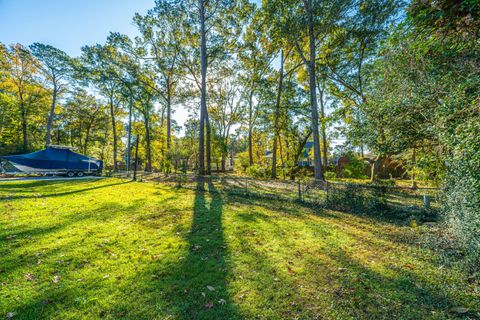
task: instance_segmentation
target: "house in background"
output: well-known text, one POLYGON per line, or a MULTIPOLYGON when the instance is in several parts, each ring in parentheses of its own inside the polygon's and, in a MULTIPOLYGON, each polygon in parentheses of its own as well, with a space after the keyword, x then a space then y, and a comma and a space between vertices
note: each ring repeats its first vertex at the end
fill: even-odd
MULTIPOLYGON (((305 144, 303 149, 298 160, 298 166, 303 167, 313 167, 314 165, 314 159, 313 148, 314 144, 313 141, 307 141, 305 144)), ((273 152, 269 150, 268 149, 265 153, 265 158, 268 163, 271 164, 273 155, 273 152)), ((329 165, 330 163, 330 158, 328 161, 329 165)))
POLYGON ((307 141, 302 152, 298 161, 298 165, 302 167, 311 167, 314 165, 313 152, 313 141, 307 141))

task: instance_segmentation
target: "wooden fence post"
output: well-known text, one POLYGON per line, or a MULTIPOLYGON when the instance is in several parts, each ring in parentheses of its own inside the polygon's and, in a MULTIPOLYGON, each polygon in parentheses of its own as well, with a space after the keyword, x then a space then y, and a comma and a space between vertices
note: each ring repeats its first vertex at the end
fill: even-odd
POLYGON ((328 205, 329 199, 329 189, 328 182, 329 181, 325 180, 325 185, 326 197, 326 201, 328 205))
POLYGON ((301 203, 302 199, 302 196, 301 185, 301 181, 302 180, 298 179, 298 199, 301 203))
POLYGON ((430 196, 425 194, 423 197, 424 208, 429 209, 430 207, 430 196))

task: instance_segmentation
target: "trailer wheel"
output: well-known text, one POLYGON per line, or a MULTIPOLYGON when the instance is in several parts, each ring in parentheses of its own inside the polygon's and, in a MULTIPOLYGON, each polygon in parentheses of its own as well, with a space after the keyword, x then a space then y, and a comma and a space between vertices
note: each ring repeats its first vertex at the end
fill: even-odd
POLYGON ((75 172, 73 171, 68 171, 66 175, 67 175, 67 177, 71 178, 75 176, 75 172))
POLYGON ((83 171, 79 171, 75 174, 79 177, 83 177, 85 175, 83 171))

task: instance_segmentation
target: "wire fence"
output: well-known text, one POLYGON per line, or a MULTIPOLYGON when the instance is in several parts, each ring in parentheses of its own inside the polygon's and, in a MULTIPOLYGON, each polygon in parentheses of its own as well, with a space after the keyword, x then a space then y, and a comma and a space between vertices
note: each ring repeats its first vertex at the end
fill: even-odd
MULTIPOLYGON (((433 219, 440 208, 440 193, 438 188, 418 188, 414 189, 406 187, 390 186, 370 184, 332 182, 317 182, 313 180, 300 180, 296 181, 265 179, 259 179, 248 177, 229 175, 207 176, 199 176, 194 174, 178 173, 167 174, 159 173, 136 172, 136 180, 140 181, 160 183, 170 185, 175 187, 196 190, 204 185, 211 184, 215 190, 227 194, 248 197, 257 197, 300 202, 306 204, 357 213, 372 214, 396 214, 400 216, 405 213, 421 214, 425 220, 433 219)), ((109 175, 120 178, 133 178, 134 173, 118 172, 109 175)))

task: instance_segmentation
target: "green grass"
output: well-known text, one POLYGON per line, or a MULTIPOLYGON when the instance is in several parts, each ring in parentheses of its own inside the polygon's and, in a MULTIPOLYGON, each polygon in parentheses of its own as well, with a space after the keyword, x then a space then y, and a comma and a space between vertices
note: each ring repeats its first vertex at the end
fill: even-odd
POLYGON ((480 315, 480 291, 478 280, 470 278, 455 261, 455 251, 429 250, 425 240, 440 242, 433 230, 422 227, 414 229, 375 219, 328 210, 322 211, 287 202, 226 196, 219 193, 179 189, 148 183, 136 183, 113 179, 93 181, 51 181, 0 183, 0 318, 13 315, 14 319, 344 319, 427 319, 474 318, 480 315), (466 313, 453 312, 455 307, 467 308, 466 313))

